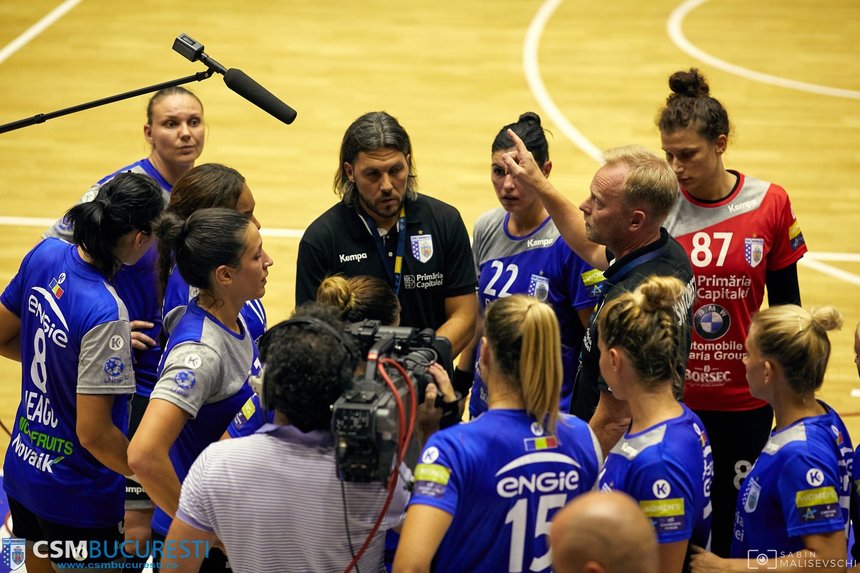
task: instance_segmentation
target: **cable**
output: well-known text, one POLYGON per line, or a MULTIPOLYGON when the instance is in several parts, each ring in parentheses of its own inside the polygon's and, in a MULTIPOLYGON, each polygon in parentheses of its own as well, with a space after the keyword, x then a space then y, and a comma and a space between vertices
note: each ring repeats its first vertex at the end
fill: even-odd
POLYGON ((345 485, 343 480, 341 480, 340 485, 342 497, 344 522, 348 543, 355 567, 357 573, 361 573, 357 562, 352 540, 349 526, 347 502, 345 491, 345 485))
MULTIPOLYGON (((343 573, 347 573, 357 566, 358 562, 371 543, 380 526, 382 521, 388 510, 398 483, 399 471, 401 465, 410 441, 415 419, 415 407, 417 399, 414 389, 405 370, 400 364, 391 359, 383 358, 377 366, 378 372, 395 399, 398 411, 399 423, 395 465, 389 475, 388 491, 385 502, 371 530, 368 534, 358 552, 354 554, 353 559, 343 573), (410 395, 413 407, 410 416, 410 423, 408 428, 405 423, 406 414, 404 408, 403 402, 395 385, 385 370, 384 364, 392 364, 401 374, 406 382, 410 395)), ((344 507, 346 507, 344 498, 344 507)))

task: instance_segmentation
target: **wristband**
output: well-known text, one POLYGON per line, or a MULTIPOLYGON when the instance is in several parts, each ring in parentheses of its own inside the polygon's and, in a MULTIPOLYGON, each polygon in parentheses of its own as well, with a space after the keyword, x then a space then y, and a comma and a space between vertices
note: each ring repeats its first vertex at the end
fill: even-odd
POLYGON ((474 382, 474 373, 465 371, 455 368, 454 371, 454 376, 452 381, 452 385, 454 389, 459 395, 464 396, 470 391, 474 382))

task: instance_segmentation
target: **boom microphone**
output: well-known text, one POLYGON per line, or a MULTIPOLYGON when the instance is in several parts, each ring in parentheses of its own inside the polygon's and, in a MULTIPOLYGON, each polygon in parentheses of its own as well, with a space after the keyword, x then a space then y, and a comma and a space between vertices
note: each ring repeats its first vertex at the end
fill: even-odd
POLYGON ((297 112, 239 69, 227 69, 204 53, 204 46, 186 34, 181 34, 174 41, 173 49, 191 61, 202 61, 210 70, 224 75, 224 80, 227 87, 250 102, 286 124, 291 124, 297 116, 297 112))
POLYGON ((227 87, 247 100, 276 118, 287 124, 291 124, 297 116, 297 112, 239 69, 231 68, 224 75, 224 80, 227 87))

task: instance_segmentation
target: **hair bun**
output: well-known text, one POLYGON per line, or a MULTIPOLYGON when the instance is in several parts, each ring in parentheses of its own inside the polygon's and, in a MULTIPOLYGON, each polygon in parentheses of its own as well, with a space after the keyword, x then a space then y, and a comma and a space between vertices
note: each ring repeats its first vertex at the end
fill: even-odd
POLYGON ((844 322, 840 312, 835 307, 829 306, 814 308, 810 311, 812 326, 818 330, 825 332, 841 328, 844 322))
POLYGON ((681 96, 692 97, 707 97, 709 94, 709 85, 705 79, 696 68, 692 68, 687 71, 678 71, 671 75, 669 79, 669 86, 673 93, 681 96))
POLYGON ((522 122, 533 123, 539 126, 541 125, 541 119, 539 115, 534 112, 525 112, 518 117, 518 122, 522 122))

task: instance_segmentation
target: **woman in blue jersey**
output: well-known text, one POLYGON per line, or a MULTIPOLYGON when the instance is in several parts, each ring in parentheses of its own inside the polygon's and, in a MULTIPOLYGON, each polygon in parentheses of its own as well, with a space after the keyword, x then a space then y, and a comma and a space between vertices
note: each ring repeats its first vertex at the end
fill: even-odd
MULTIPOLYGON (((229 208, 248 215, 259 230, 260 224, 254 215, 255 200, 243 176, 235 169, 216 163, 207 163, 195 167, 186 173, 176 184, 170 196, 167 210, 184 219, 199 209, 218 207, 229 208)), ((197 294, 196 289, 191 288, 179 272, 175 272, 175 265, 168 245, 160 245, 159 278, 164 288, 162 312, 165 334, 169 335, 175 325, 181 317, 186 305, 197 294)), ((262 301, 257 299, 246 302, 242 308, 241 313, 254 340, 258 341, 266 329, 266 316, 262 301)))
POLYGON ((692 570, 697 573, 747 569, 809 571, 815 570, 842 571, 846 564, 846 537, 853 451, 850 438, 843 422, 834 410, 814 397, 823 382, 831 347, 827 332, 843 325, 840 313, 834 307, 824 307, 808 311, 796 305, 782 305, 768 308, 754 315, 746 342, 745 369, 751 394, 771 405, 775 415, 775 426, 765 446, 742 485, 737 502, 730 559, 723 559, 703 550, 692 558, 692 570))
POLYGON ((548 545, 549 525, 556 511, 574 497, 593 488, 602 456, 595 437, 584 421, 559 412, 558 406, 562 376, 561 349, 558 321, 551 307, 529 296, 515 295, 494 301, 486 310, 480 362, 488 390, 489 410, 475 421, 439 431, 430 437, 415 471, 416 482, 394 563, 395 573, 429 571, 433 561, 438 571, 457 572, 550 571, 551 561, 548 545))
MULTIPOLYGON (((259 231, 250 216, 231 209, 211 208, 198 211, 185 220, 168 211, 156 227, 157 238, 171 247, 179 271, 191 286, 199 290, 198 296, 189 302, 182 317, 172 332, 159 368, 160 376, 138 430, 129 447, 129 462, 157 506, 153 519, 153 536, 165 537, 177 507, 181 481, 200 452, 222 435, 233 416, 251 394, 246 378, 259 369, 255 344, 240 313, 245 302, 262 297, 271 260, 263 249, 259 231)), ((207 567, 219 567, 207 560, 207 567)))
POLYGON ((608 454, 600 475, 600 489, 623 491, 632 496, 651 520, 658 537, 662 573, 673 573, 683 571, 689 544, 709 545, 711 529, 710 485, 714 476, 711 450, 702 422, 694 413, 675 399, 672 385, 680 376, 678 365, 683 334, 674 309, 676 302, 683 296, 684 285, 678 278, 653 276, 647 279, 632 292, 622 294, 605 305, 598 319, 601 374, 615 397, 628 403, 632 414, 631 426, 608 454))
MULTIPOLYGON (((118 174, 129 171, 148 175, 153 178, 161 189, 165 205, 174 184, 191 169, 203 150, 205 134, 203 107, 199 99, 187 89, 178 86, 158 90, 148 101, 143 135, 151 149, 147 157, 119 169, 99 180, 82 198, 82 203, 91 200, 102 186, 118 174)), ((137 387, 132 406, 129 436, 133 435, 157 378, 157 367, 163 350, 161 345, 162 325, 156 266, 158 255, 154 246, 134 265, 123 266, 115 275, 113 285, 128 309, 132 331, 133 358, 137 387)), ((152 504, 140 485, 127 480, 126 539, 138 545, 149 539, 152 504)), ((45 235, 71 240, 72 226, 66 219, 60 219, 45 235)), ((141 570, 146 559, 131 558, 127 564, 128 569, 141 570)), ((130 548, 128 554, 137 552, 130 548)))
MULTIPOLYGON (((506 133, 511 128, 525 143, 532 152, 544 175, 549 176, 552 166, 548 153, 548 143, 538 114, 528 112, 521 115, 517 122, 504 126, 495 137, 491 149, 491 181, 501 206, 483 214, 475 224, 473 235, 473 249, 478 279, 478 292, 481 308, 499 298, 519 293, 531 295, 549 304, 555 312, 560 325, 562 346, 563 378, 560 405, 561 410, 568 412, 580 346, 595 299, 592 289, 594 284, 602 279, 602 275, 577 256, 566 244, 537 196, 520 188, 505 166, 502 156, 516 148, 506 133)), ((471 386, 470 413, 473 418, 487 410, 487 391, 476 361, 480 337, 480 327, 473 341, 461 355, 454 385, 464 394, 471 386)))
MULTIPOLYGON (((121 174, 99 189, 91 201, 74 206, 65 216, 74 228, 73 245, 51 237, 40 242, 24 259, 17 274, 0 298, 0 354, 22 362, 23 377, 21 399, 4 465, 4 483, 14 523, 13 536, 35 542, 95 540, 110 549, 123 538, 124 475, 132 475, 126 458, 129 397, 134 393, 129 316, 110 281, 121 265, 133 265, 153 243, 152 223, 164 208, 160 191, 152 178, 138 174, 121 174)), ((30 572, 52 571, 47 558, 33 554, 31 544, 27 551, 27 567, 30 572)), ((75 561, 72 554, 50 556, 53 562, 75 561)), ((76 555, 89 563, 113 559, 86 559, 86 553, 76 555)))

